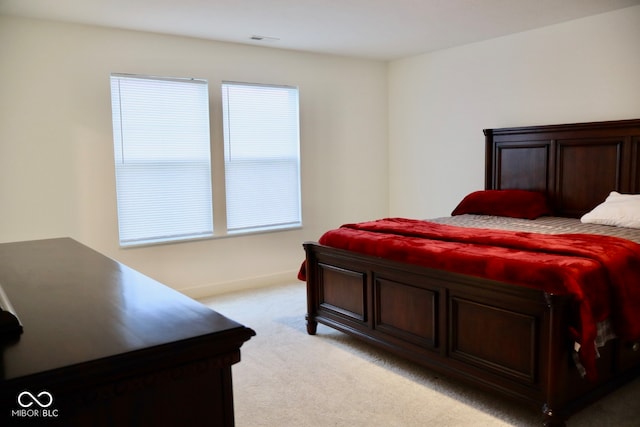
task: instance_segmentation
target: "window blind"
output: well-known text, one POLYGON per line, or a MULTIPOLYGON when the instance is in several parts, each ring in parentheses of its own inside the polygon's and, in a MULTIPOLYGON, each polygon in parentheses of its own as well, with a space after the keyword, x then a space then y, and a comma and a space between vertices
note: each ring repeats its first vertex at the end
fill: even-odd
POLYGON ((208 87, 206 80, 162 78, 116 74, 111 74, 111 86, 117 201, 120 245, 124 246, 207 237, 213 235, 213 213, 212 209, 208 87))
POLYGON ((295 227, 301 225, 300 166, 299 143, 299 108, 298 89, 293 87, 224 82, 222 86, 227 229, 229 233, 295 227))

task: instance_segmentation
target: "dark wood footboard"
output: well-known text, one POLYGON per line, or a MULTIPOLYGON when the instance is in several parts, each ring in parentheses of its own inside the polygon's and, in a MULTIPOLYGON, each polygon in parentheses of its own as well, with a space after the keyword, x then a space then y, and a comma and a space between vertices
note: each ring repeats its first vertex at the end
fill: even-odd
POLYGON ((434 370, 530 405, 542 411, 544 426, 564 425, 567 416, 638 374, 640 352, 634 351, 633 346, 612 342, 602 349, 598 365, 600 378, 597 383, 590 383, 580 376, 571 356, 573 345, 568 332, 571 307, 567 298, 531 289, 453 273, 414 266, 357 254, 312 243, 305 243, 308 302, 307 325, 309 334, 315 334, 318 323, 325 324, 434 370))

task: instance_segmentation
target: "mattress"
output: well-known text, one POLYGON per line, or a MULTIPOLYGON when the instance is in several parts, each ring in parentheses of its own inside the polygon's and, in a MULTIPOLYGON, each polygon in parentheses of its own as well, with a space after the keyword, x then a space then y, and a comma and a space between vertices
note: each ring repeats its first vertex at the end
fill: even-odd
POLYGON ((571 218, 544 216, 534 220, 495 216, 465 214, 455 216, 430 219, 427 221, 457 226, 474 228, 495 229, 540 233, 545 234, 565 234, 582 233, 604 235, 627 239, 640 244, 640 229, 609 226, 594 224, 586 224, 575 218, 571 218))

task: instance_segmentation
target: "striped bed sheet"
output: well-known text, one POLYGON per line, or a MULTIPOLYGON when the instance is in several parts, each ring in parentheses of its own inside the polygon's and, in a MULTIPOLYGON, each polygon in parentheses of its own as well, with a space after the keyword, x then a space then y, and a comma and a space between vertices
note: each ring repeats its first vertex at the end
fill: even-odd
POLYGON ((530 232, 548 234, 581 233, 605 235, 627 239, 640 244, 640 229, 609 226, 594 224, 586 224, 575 218, 544 216, 534 220, 494 216, 466 214, 454 216, 430 219, 427 221, 457 226, 475 228, 497 229, 530 232))

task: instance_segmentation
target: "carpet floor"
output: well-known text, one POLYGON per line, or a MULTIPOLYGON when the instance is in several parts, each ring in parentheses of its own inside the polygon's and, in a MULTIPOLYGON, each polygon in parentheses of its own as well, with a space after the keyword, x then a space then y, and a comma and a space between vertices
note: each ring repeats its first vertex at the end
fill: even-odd
MULTIPOLYGON (((303 282, 222 295, 200 300, 203 304, 255 330, 257 335, 241 347, 241 362, 233 366, 233 381, 236 427, 335 427, 490 426, 540 426, 541 414, 537 411, 492 394, 446 378, 434 372, 319 324, 317 336, 307 335, 304 316, 306 312, 306 291, 303 282)), ((640 378, 574 415, 567 426, 605 427, 640 426, 640 378)))

